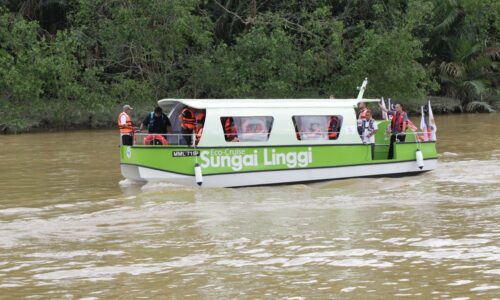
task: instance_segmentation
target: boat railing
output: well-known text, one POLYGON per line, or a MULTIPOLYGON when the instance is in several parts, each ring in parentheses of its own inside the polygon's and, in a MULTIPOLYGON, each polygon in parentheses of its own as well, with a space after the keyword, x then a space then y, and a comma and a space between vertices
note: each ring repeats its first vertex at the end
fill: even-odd
MULTIPOLYGON (((155 146, 159 147, 170 146, 196 146, 192 144, 198 142, 197 138, 195 134, 184 134, 178 133, 162 134, 140 133, 134 133, 134 146, 155 146)), ((225 133, 226 141, 231 142, 267 141, 269 137, 269 133, 240 133, 236 134, 232 133, 225 133)), ((324 131, 325 132, 311 131, 309 132, 301 131, 296 133, 301 140, 333 140, 328 137, 333 133, 338 133, 340 132, 324 131)), ((410 131, 405 134, 408 138, 411 136, 411 141, 419 142, 426 141, 430 141, 430 136, 428 132, 414 132, 410 131)), ((398 143, 403 134, 399 133, 395 135, 398 143)), ((391 134, 386 132, 385 135, 385 139, 389 140, 391 134)), ((342 133, 343 135, 350 134, 360 136, 356 133, 342 133)), ((407 137, 406 143, 410 141, 407 137)))
POLYGON ((187 146, 189 141, 193 142, 196 138, 194 134, 185 134, 171 133, 167 134, 151 133, 134 133, 134 146, 155 146, 160 147, 164 146, 181 145, 187 146))

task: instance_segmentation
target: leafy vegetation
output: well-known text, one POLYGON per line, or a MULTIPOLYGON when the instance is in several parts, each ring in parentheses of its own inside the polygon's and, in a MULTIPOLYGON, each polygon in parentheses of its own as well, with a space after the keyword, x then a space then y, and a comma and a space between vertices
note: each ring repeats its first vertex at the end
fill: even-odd
POLYGON ((0 130, 20 131, 38 127, 92 127, 113 125, 121 104, 127 103, 137 107, 139 112, 151 109, 156 99, 168 97, 227 98, 327 97, 332 94, 338 97, 352 97, 363 78, 368 77, 370 82, 366 97, 386 96, 416 108, 428 97, 435 99, 441 111, 492 111, 499 105, 500 27, 500 2, 496 0, 353 0, 349 1, 249 0, 133 0, 37 0, 15 1, 0 0, 0 130))

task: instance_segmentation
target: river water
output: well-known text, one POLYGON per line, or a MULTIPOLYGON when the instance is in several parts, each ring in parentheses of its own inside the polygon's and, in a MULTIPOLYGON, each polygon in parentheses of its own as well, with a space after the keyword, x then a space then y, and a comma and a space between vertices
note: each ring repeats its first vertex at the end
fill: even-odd
POLYGON ((123 180, 119 171, 117 131, 90 131, 0 136, 0 299, 107 299, 114 298, 235 299, 381 299, 405 297, 427 299, 491 299, 500 296, 500 141, 498 133, 500 114, 480 115, 438 116, 438 149, 440 156, 437 170, 422 175, 398 178, 355 179, 311 184, 231 189, 208 189, 186 188, 163 183, 135 185, 123 180))

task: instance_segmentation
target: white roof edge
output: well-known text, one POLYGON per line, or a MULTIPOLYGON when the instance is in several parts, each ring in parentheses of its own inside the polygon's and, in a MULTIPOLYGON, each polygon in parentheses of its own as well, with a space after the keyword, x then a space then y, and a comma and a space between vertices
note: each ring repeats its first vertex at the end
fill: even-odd
POLYGON ((180 99, 168 98, 157 101, 159 105, 165 105, 179 103, 198 109, 204 109, 209 108, 213 109, 220 108, 272 108, 278 108, 282 107, 291 108, 298 108, 302 107, 307 108, 339 108, 354 107, 360 102, 379 102, 380 99, 314 99, 315 98, 307 99, 180 99))

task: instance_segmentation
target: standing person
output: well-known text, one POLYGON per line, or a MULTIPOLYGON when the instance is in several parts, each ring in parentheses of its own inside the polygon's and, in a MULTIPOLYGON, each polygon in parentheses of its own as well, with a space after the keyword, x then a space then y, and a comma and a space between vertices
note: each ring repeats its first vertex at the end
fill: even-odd
POLYGON ((195 137, 196 135, 195 141, 196 145, 198 144, 201 138, 203 131, 205 119, 206 113, 205 115, 205 110, 200 110, 196 112, 195 129, 195 137))
POLYGON ((362 139, 363 132, 363 128, 362 125, 364 120, 366 119, 366 115, 367 109, 366 104, 363 102, 359 102, 358 105, 358 109, 359 113, 357 123, 357 127, 358 133, 362 139))
POLYGON ((366 114, 368 110, 365 103, 363 102, 359 102, 358 105, 359 114, 358 119, 362 119, 362 120, 366 119, 366 114))
POLYGON ((129 105, 128 104, 123 106, 123 111, 119 114, 118 119, 118 125, 120 132, 121 140, 121 144, 124 145, 133 145, 133 137, 134 129, 133 124, 131 118, 129 114, 133 108, 129 105))
POLYGON ((392 119, 390 129, 391 137, 389 151, 388 159, 393 159, 394 155, 394 144, 396 141, 400 142, 404 142, 406 137, 405 133, 407 128, 408 117, 406 112, 404 112, 401 104, 397 103, 395 106, 396 111, 389 111, 381 105, 379 104, 382 110, 386 111, 390 115, 392 115, 392 119))
POLYGON ((373 119, 371 110, 367 110, 366 113, 366 118, 363 122, 363 132, 362 139, 364 144, 370 144, 371 146, 371 156, 372 160, 374 159, 375 143, 375 134, 376 134, 378 130, 378 126, 374 119, 373 119))
POLYGON ((193 132, 194 132, 196 119, 195 118, 195 114, 193 110, 186 106, 182 110, 179 116, 179 118, 181 122, 181 132, 188 146, 192 146, 192 136, 193 132))
MULTIPOLYGON (((149 113, 144 119, 140 126, 139 131, 142 131, 143 127, 148 127, 148 133, 171 134, 172 132, 171 124, 169 118, 163 113, 162 108, 158 106, 154 110, 154 111, 149 113)), ((162 144, 168 143, 168 139, 164 135, 165 140, 159 139, 162 144)))

